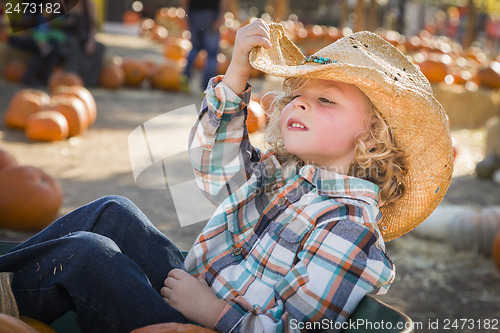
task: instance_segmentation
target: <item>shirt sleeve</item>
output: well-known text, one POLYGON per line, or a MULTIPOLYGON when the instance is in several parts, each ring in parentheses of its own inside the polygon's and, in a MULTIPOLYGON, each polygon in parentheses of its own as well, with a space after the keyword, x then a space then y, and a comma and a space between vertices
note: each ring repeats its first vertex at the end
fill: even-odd
POLYGON ((246 126, 247 110, 247 105, 250 99, 251 89, 249 83, 240 97, 222 82, 222 75, 211 79, 206 90, 199 117, 191 132, 189 146, 190 159, 198 186, 207 198, 216 206, 220 203, 247 180, 255 164, 260 158, 260 151, 253 147, 250 143, 246 126))
POLYGON ((239 296, 232 298, 219 318, 215 328, 225 332, 263 332, 300 331, 293 328, 300 328, 300 323, 328 320, 334 323, 346 321, 363 297, 369 293, 384 292, 394 279, 394 266, 381 247, 380 234, 372 227, 347 220, 325 222, 313 229, 298 256, 298 261, 292 268, 274 287, 276 301, 274 307, 266 310, 250 306, 239 296))

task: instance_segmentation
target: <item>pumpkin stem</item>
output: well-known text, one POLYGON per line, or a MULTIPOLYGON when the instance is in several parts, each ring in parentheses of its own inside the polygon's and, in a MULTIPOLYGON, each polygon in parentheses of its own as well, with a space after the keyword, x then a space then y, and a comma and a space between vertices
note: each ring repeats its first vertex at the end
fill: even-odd
POLYGON ((0 313, 6 314, 14 317, 19 318, 19 313, 17 305, 11 287, 11 277, 12 273, 8 272, 0 272, 0 313))

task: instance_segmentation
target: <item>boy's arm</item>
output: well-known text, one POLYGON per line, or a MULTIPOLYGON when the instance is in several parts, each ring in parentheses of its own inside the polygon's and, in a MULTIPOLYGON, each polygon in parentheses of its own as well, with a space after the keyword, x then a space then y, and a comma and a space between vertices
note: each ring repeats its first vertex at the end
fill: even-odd
POLYGON ((238 31, 232 60, 226 75, 213 78, 210 82, 206 92, 199 118, 190 135, 189 150, 190 158, 198 186, 204 194, 214 205, 218 205, 236 189, 243 184, 251 173, 253 166, 260 158, 260 152, 250 144, 245 126, 246 108, 250 98, 250 87, 247 81, 251 68, 247 57, 252 47, 266 39, 255 34, 267 31, 262 26, 267 26, 263 20, 256 20, 238 31))

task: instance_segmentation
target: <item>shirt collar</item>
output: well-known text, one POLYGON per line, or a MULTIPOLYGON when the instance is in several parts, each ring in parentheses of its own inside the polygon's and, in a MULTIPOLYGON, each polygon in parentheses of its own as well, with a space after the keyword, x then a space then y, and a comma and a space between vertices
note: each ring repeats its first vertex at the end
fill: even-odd
POLYGON ((363 201, 371 205, 377 206, 379 202, 379 187, 372 182, 362 179, 337 173, 312 165, 305 165, 299 169, 299 175, 316 187, 319 194, 334 198, 343 198, 359 200, 363 201))

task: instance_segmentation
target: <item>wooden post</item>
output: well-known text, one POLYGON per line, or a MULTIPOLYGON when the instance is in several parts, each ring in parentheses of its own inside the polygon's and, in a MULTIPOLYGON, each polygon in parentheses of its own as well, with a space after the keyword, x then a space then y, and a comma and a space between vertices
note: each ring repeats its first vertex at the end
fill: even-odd
POLYGON ((354 25, 354 30, 355 32, 364 30, 365 28, 365 24, 364 5, 364 0, 357 0, 356 5, 355 11, 356 15, 356 21, 354 25))
POLYGON ((347 25, 347 21, 349 13, 348 2, 347 0, 340 0, 341 2, 341 15, 339 24, 339 28, 342 29, 346 27, 347 25))
POLYGON ((379 6, 377 0, 371 0, 370 3, 369 13, 368 24, 366 28, 367 29, 371 31, 375 31, 377 29, 378 21, 378 14, 379 6))
POLYGON ((274 9, 272 17, 275 22, 278 22, 287 18, 289 11, 289 0, 275 0, 273 1, 269 1, 274 3, 273 8, 274 9))
POLYGON ((464 49, 466 49, 470 47, 475 40, 477 31, 476 29, 477 21, 477 11, 474 2, 474 0, 468 0, 467 9, 467 21, 466 30, 463 41, 463 45, 464 49))

